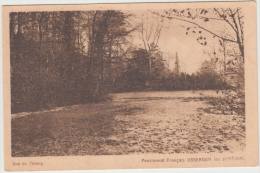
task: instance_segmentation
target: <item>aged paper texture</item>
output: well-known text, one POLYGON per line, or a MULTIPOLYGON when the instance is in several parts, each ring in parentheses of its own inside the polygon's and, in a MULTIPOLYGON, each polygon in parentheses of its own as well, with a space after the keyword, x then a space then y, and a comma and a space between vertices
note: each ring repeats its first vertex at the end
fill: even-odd
POLYGON ((47 170, 143 168, 200 167, 258 166, 257 101, 256 27, 256 3, 252 1, 238 2, 155 3, 90 4, 72 5, 39 5, 3 6, 4 36, 4 120, 5 170, 47 170))

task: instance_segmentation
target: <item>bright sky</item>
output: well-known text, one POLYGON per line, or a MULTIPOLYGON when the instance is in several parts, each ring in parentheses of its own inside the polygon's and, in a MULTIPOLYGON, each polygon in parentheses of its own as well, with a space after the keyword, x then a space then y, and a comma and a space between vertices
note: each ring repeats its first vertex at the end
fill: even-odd
POLYGON ((199 68, 202 62, 207 58, 208 58, 202 51, 206 48, 195 41, 197 39, 191 36, 188 36, 185 34, 186 32, 185 28, 181 27, 183 23, 176 21, 171 21, 171 24, 169 24, 169 28, 164 28, 162 31, 161 36, 159 42, 159 46, 163 52, 164 52, 168 54, 173 58, 169 58, 168 62, 170 67, 171 68, 175 67, 174 66, 176 51, 178 54, 180 65, 181 71, 183 71, 189 73, 196 72, 199 68))
MULTIPOLYGON (((213 52, 214 49, 217 49, 216 44, 218 40, 214 39, 207 34, 208 38, 208 44, 205 46, 200 45, 196 40, 197 36, 192 34, 186 35, 186 26, 194 26, 181 21, 164 19, 163 23, 163 27, 159 41, 159 46, 161 50, 164 54, 164 58, 165 58, 169 65, 170 69, 173 69, 174 65, 176 52, 178 53, 180 64, 180 68, 182 72, 192 73, 197 71, 200 67, 202 62, 207 59, 209 59, 209 55, 204 52, 209 52, 209 51, 213 52)), ((134 12, 136 22, 140 22, 140 18, 144 15, 144 22, 148 23, 147 26, 148 28, 154 26, 156 22, 160 21, 160 19, 153 15, 149 15, 148 19, 147 16, 148 12, 134 12)), ((132 42, 136 42, 139 46, 143 46, 143 45, 140 39, 140 34, 136 34, 132 42)), ((208 27, 214 27, 212 24, 208 27)), ((215 27, 218 28, 220 27, 215 27)))

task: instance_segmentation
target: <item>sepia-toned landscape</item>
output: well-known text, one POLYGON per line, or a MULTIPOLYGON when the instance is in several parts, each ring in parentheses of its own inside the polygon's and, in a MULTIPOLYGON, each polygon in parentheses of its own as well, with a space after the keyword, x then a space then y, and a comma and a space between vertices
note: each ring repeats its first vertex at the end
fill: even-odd
POLYGON ((11 12, 9 16, 11 79, 11 151, 13 157, 46 156, 101 155, 114 155, 160 153, 164 154, 183 153, 233 153, 245 150, 246 143, 245 112, 244 63, 245 59, 244 46, 244 16, 241 8, 169 8, 158 10, 113 10, 67 11, 16 12, 11 12))

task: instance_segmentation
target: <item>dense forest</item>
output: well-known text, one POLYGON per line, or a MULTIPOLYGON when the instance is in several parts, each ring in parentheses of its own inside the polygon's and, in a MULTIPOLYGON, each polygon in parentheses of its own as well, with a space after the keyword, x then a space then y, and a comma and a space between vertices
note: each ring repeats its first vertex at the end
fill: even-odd
MULTIPOLYGON (((84 11, 40 12, 14 12, 10 13, 10 56, 11 62, 11 89, 12 113, 26 111, 33 111, 45 108, 82 103, 102 101, 108 99, 108 94, 114 92, 153 90, 189 90, 212 89, 222 90, 232 88, 228 83, 221 73, 216 70, 219 62, 212 58, 204 61, 197 72, 191 74, 181 71, 178 54, 173 58, 175 62, 174 70, 169 69, 164 59, 164 54, 158 45, 161 28, 159 25, 154 31, 147 35, 142 24, 138 24, 134 25, 129 21, 133 14, 129 14, 121 11, 108 10, 106 11, 84 11), (129 39, 134 32, 139 32, 143 40, 143 46, 137 46, 130 43, 129 39)), ((160 17, 171 20, 170 15, 177 15, 172 13, 160 17)), ((226 64, 232 64, 233 62, 224 63, 226 68, 226 64)))

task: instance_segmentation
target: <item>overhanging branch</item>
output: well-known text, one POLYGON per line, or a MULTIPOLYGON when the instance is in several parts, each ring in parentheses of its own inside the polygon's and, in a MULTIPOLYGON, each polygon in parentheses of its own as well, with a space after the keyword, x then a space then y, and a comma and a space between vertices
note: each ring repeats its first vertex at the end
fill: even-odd
POLYGON ((234 40, 220 36, 220 35, 213 32, 206 28, 195 22, 194 22, 184 19, 174 16, 170 16, 166 17, 168 16, 163 16, 155 12, 153 12, 154 14, 159 15, 162 17, 164 17, 171 20, 171 19, 175 19, 176 20, 181 21, 192 24, 205 31, 212 35, 225 41, 227 41, 237 43, 237 42, 238 41, 234 40))

